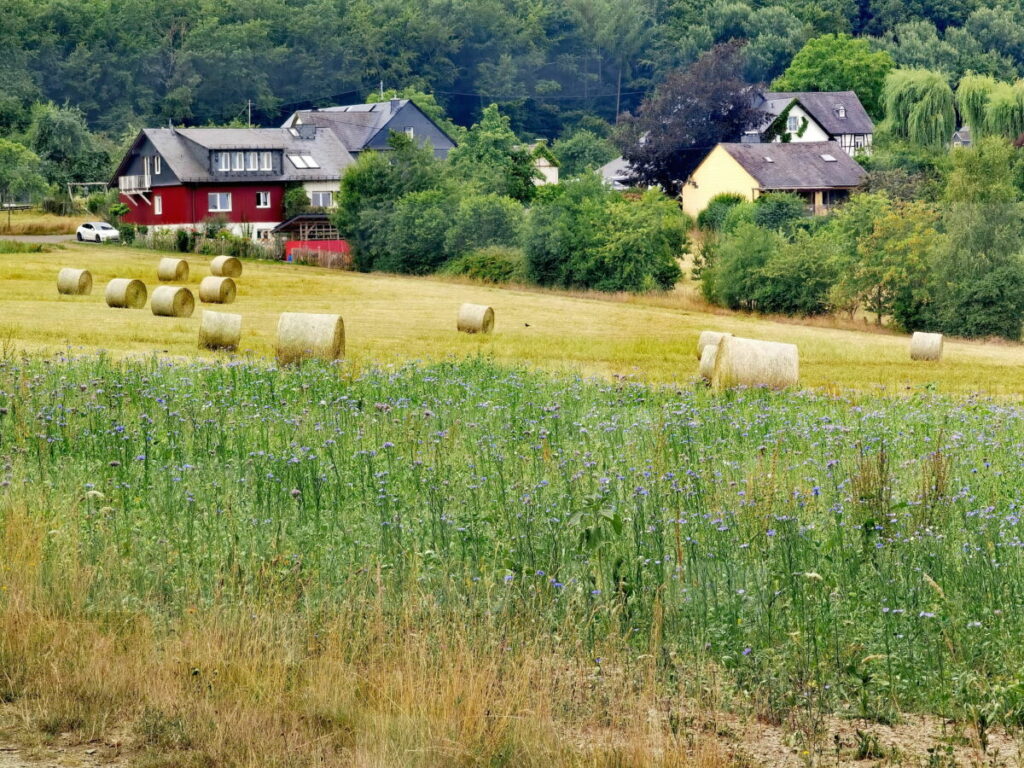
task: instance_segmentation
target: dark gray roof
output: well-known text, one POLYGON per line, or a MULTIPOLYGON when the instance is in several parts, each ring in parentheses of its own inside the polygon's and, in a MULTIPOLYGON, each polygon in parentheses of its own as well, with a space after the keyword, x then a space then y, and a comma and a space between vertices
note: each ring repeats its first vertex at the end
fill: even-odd
POLYGON ((313 110, 302 110, 295 113, 285 123, 286 128, 296 123, 311 124, 324 128, 330 128, 348 148, 357 151, 364 147, 373 137, 385 127, 395 113, 408 103, 409 99, 399 99, 394 106, 390 100, 372 104, 362 104, 330 107, 313 110))
POLYGON ((797 99, 812 117, 832 136, 843 134, 869 134, 874 132, 874 124, 854 91, 841 91, 839 92, 767 92, 762 94, 767 103, 767 108, 777 115, 791 100, 797 99), (846 118, 839 117, 837 107, 845 107, 846 118))
POLYGON ((289 181, 337 180, 354 159, 331 130, 317 130, 314 138, 301 139, 284 128, 163 128, 143 130, 145 134, 180 181, 193 182, 224 180, 221 176, 215 176, 209 172, 205 155, 210 150, 278 150, 286 153, 312 155, 319 165, 319 169, 297 169, 289 161, 284 160, 281 174, 260 177, 268 180, 289 181))
POLYGON ((743 167, 758 183, 761 188, 767 190, 845 188, 858 186, 865 174, 864 169, 845 152, 837 142, 795 142, 758 144, 736 143, 725 143, 719 145, 743 167))

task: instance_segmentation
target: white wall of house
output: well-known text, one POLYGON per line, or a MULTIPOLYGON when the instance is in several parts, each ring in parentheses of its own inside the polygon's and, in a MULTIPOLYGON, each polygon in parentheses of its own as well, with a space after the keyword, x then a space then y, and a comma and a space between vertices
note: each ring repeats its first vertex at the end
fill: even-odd
POLYGON ((314 193, 332 193, 332 206, 337 204, 337 199, 340 183, 337 179, 332 181, 304 182, 303 187, 312 202, 314 199, 314 193))
MULTIPOLYGON (((790 142, 818 142, 829 141, 832 137, 798 104, 794 104, 788 114, 787 126, 782 127, 791 134, 790 142), (797 133, 805 118, 807 122, 807 126, 802 136, 798 136, 797 133)), ((778 142, 782 140, 777 137, 774 141, 778 142)))
POLYGON ((534 183, 539 186, 551 184, 558 184, 559 180, 559 167, 550 163, 546 158, 538 158, 535 162, 535 166, 542 176, 542 178, 535 178, 534 183))

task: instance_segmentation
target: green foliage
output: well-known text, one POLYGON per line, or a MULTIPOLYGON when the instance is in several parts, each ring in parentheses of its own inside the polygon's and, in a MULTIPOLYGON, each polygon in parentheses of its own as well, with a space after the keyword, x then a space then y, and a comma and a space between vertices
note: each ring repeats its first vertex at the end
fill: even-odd
MULTIPOLYGON (((46 190, 46 181, 42 173, 42 163, 34 153, 23 145, 0 138, 0 204, 10 203, 37 198, 46 190)), ((10 215, 8 210, 8 220, 10 215)))
POLYGON ((524 246, 530 279, 538 284, 562 287, 583 286, 583 276, 579 273, 578 264, 588 262, 591 256, 601 245, 599 231, 603 223, 605 201, 610 193, 596 176, 587 176, 551 187, 542 188, 530 210, 524 233, 524 246))
POLYGON ((366 98, 366 103, 376 103, 396 98, 410 100, 432 120, 451 138, 457 143, 461 142, 465 135, 467 129, 456 124, 450 120, 443 106, 439 104, 433 94, 416 88, 408 87, 400 89, 386 89, 381 96, 380 91, 371 91, 366 98))
POLYGON ((301 184, 291 184, 286 188, 283 198, 283 213, 285 220, 309 211, 311 207, 310 199, 308 194, 301 184))
POLYGON ((868 113, 877 120, 883 114, 882 91, 885 78, 894 65, 891 55, 883 51, 873 52, 867 40, 853 38, 845 34, 827 34, 810 40, 796 55, 787 69, 772 85, 773 89, 784 91, 834 91, 851 90, 855 91, 868 113))
POLYGON ((387 219, 386 227, 376 241, 377 251, 373 259, 373 268, 381 270, 413 274, 428 274, 440 267, 450 256, 446 241, 458 200, 447 189, 429 189, 407 194, 398 200, 387 219))
POLYGON ((733 207, 745 202, 744 196, 737 193, 721 193, 712 197, 705 209, 697 215, 697 224, 703 231, 718 231, 722 229, 727 215, 733 207))
POLYGON ((523 205, 512 199, 494 194, 468 194, 459 199, 453 216, 449 222, 445 242, 446 251, 454 256, 488 246, 513 246, 519 244, 524 218, 523 205))
POLYGON ((576 131, 567 137, 558 139, 553 145, 552 149, 560 164, 561 178, 569 178, 584 173, 593 171, 616 157, 619 153, 611 141, 589 130, 583 129, 576 131))
POLYGON ((953 93, 945 77, 938 73, 925 70, 912 70, 900 69, 891 71, 886 77, 884 88, 885 108, 889 130, 896 136, 923 147, 940 148, 947 144, 956 126, 953 93))
POLYGON ((971 128, 972 138, 976 141, 981 139, 986 129, 986 110, 989 97, 998 84, 993 77, 985 75, 967 74, 959 82, 956 93, 956 102, 964 123, 971 128))
POLYGON ((759 270, 757 283, 754 289, 754 304, 760 312, 802 316, 823 314, 831 310, 830 293, 837 278, 837 263, 833 256, 835 242, 825 230, 812 235, 801 231, 792 242, 782 243, 759 270))
POLYGON ((521 248, 493 245, 472 251, 449 261, 439 270, 442 274, 467 277, 489 283, 501 284, 508 283, 528 283, 526 257, 521 248))
POLYGON ((762 296, 761 271, 780 250, 785 241, 783 237, 775 232, 764 230, 752 223, 741 222, 733 232, 720 237, 712 266, 704 268, 713 272, 709 282, 714 286, 714 293, 704 292, 708 299, 729 308, 752 310, 758 308, 758 299, 762 296))
POLYGON ((496 103, 484 109, 482 117, 467 133, 461 144, 450 152, 449 159, 452 171, 456 176, 479 187, 483 191, 506 196, 525 202, 532 199, 536 190, 534 179, 539 177, 530 152, 511 130, 509 117, 501 114, 496 103))
POLYGON ((1013 139, 1020 135, 1024 129, 1024 84, 1019 81, 1015 84, 1001 82, 997 83, 990 92, 985 107, 983 134, 1013 139))
POLYGON ((69 182, 94 181, 105 178, 109 174, 112 163, 112 146, 95 136, 89 131, 83 114, 75 108, 60 108, 50 104, 35 104, 31 111, 31 121, 26 134, 27 143, 43 162, 43 172, 49 182, 63 186, 69 182))
POLYGON ((754 203, 753 222, 758 226, 768 230, 787 233, 791 231, 796 223, 807 216, 807 205, 803 198, 794 193, 775 192, 765 194, 757 198, 754 203))

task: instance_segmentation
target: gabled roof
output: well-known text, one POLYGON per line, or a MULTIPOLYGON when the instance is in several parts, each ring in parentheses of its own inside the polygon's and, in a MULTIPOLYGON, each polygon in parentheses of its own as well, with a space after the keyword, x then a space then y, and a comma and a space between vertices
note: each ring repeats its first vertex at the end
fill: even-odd
POLYGON ((766 190, 850 188, 858 185, 865 174, 864 169, 843 150, 839 143, 832 141, 752 144, 744 143, 725 143, 717 145, 726 152, 766 190))
POLYGON ((370 104, 358 104, 297 111, 285 121, 284 126, 289 127, 298 123, 315 125, 322 128, 329 128, 336 134, 346 148, 353 152, 358 152, 365 148, 381 131, 385 130, 393 117, 402 109, 410 104, 455 145, 454 140, 410 99, 392 99, 370 104))
POLYGON ((621 155, 598 168, 596 171, 606 182, 615 182, 624 183, 630 178, 632 171, 630 164, 621 155))
POLYGON ((833 136, 844 134, 869 134, 874 132, 874 125, 854 91, 841 91, 837 92, 767 92, 762 94, 766 102, 763 108, 772 114, 777 115, 795 98, 824 130, 833 136), (839 117, 840 112, 839 107, 845 108, 845 117, 839 117))
POLYGON ((285 159, 280 174, 259 174, 261 180, 286 181, 337 180, 354 159, 330 130, 317 130, 312 138, 305 139, 294 135, 286 128, 161 128, 142 130, 115 172, 112 185, 122 173, 142 139, 148 139, 168 167, 181 182, 228 181, 241 181, 242 177, 226 179, 223 174, 214 174, 209 171, 208 156, 209 151, 230 150, 250 151, 277 150, 284 153, 312 155, 320 167, 316 169, 298 169, 285 159))

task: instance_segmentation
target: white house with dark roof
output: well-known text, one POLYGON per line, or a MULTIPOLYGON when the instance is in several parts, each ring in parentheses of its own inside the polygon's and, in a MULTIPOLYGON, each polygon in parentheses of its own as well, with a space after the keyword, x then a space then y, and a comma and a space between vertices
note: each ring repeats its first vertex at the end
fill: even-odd
POLYGON ((855 92, 851 91, 835 92, 768 92, 761 94, 763 100, 760 106, 766 115, 766 125, 758 132, 762 141, 794 143, 832 141, 839 143, 844 152, 852 156, 859 151, 869 152, 872 145, 874 125, 855 92))
POLYGON ((807 203, 808 211, 817 214, 825 213, 834 205, 847 199, 851 191, 862 182, 865 170, 835 141, 822 142, 756 143, 725 143, 717 145, 694 171, 683 187, 681 195, 683 210, 693 218, 706 208, 711 199, 720 194, 734 192, 750 202, 769 192, 789 192, 801 196, 807 203))
POLYGON ((437 157, 445 158, 450 150, 456 146, 455 141, 414 103, 408 99, 393 99, 371 104, 358 104, 296 111, 286 120, 283 127, 287 129, 296 128, 302 125, 312 125, 331 130, 354 157, 364 150, 389 151, 388 139, 391 132, 402 133, 414 139, 420 146, 429 143, 437 157))

